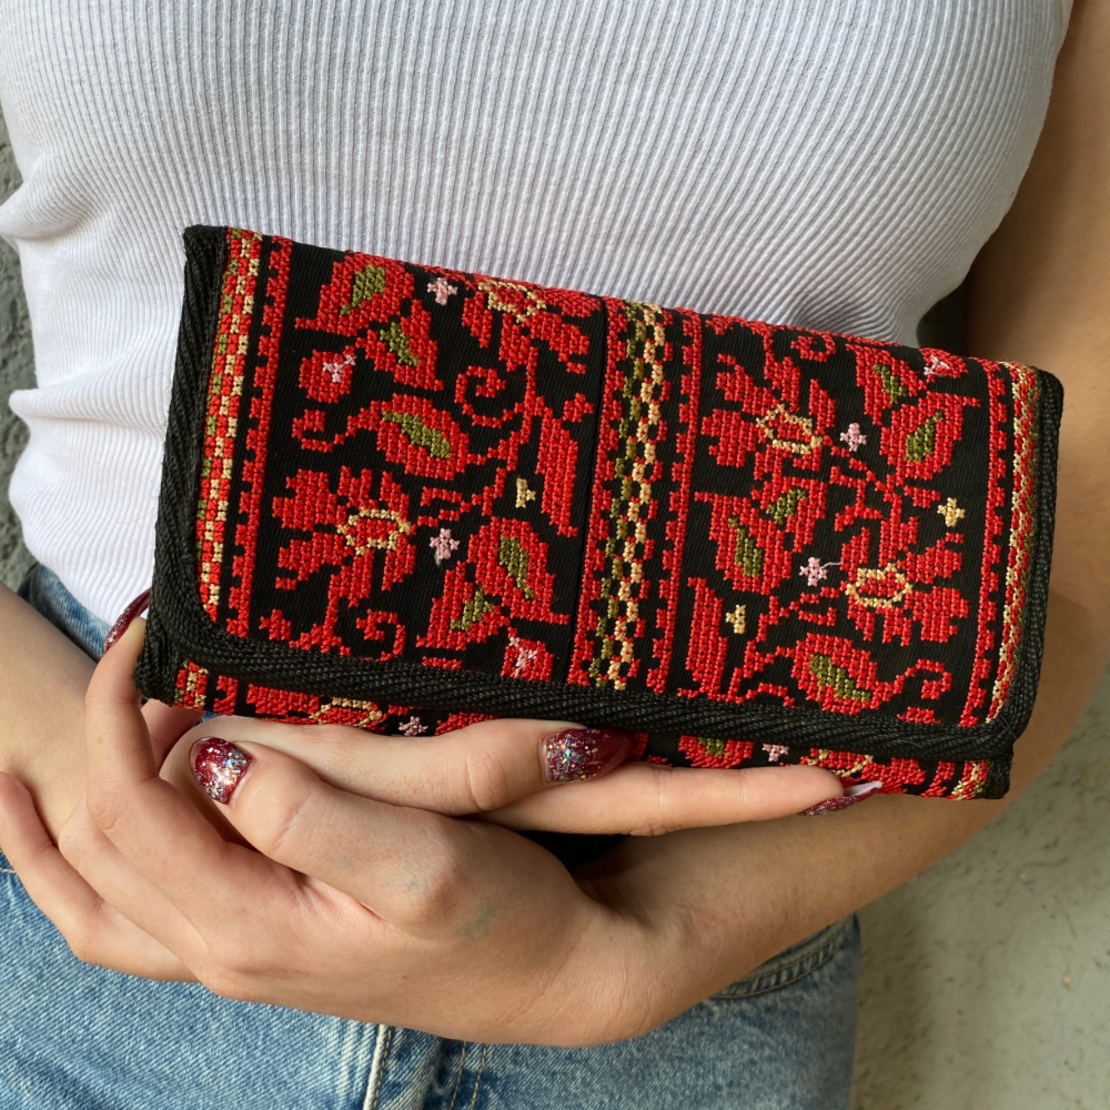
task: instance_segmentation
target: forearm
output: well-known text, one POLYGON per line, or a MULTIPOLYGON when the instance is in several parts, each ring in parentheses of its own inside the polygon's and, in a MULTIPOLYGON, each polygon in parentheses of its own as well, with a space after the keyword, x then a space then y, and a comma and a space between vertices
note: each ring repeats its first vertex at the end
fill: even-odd
POLYGON ((659 927, 657 939, 665 953, 667 1014, 676 1013, 737 978, 791 944, 886 893, 947 854, 1002 811, 1067 738, 1101 673, 1101 648, 1086 618, 1056 595, 1051 602, 1041 690, 1031 724, 1019 744, 1014 789, 1004 801, 961 802, 882 795, 848 811, 825 816, 682 831, 654 839, 631 838, 589 870, 604 901, 635 906, 637 915, 659 927))
POLYGON ((31 791, 52 835, 56 837, 61 821, 77 799, 84 783, 84 695, 94 667, 92 660, 42 616, 7 588, 0 584, 0 770, 15 773, 31 791))
POLYGON ((1104 564, 1110 547, 1110 499, 1103 478, 1110 473, 1110 391, 1105 363, 1105 322, 1110 302, 1110 152, 1104 122, 1110 111, 1110 5, 1076 3, 1069 40, 1061 54, 1051 107, 1037 152, 1012 210, 978 260, 970 283, 968 350, 980 356, 1032 363, 1054 372, 1063 382, 1066 394, 1060 445, 1055 546, 1045 650, 1038 701, 1030 726, 1017 744, 1010 796, 1002 802, 958 802, 881 796, 840 815, 676 833, 663 844, 626 844, 621 851, 646 880, 636 886, 658 898, 658 915, 685 933, 686 973, 674 979, 693 1001, 818 928, 880 896, 940 858, 996 816, 1042 770, 1069 735, 1102 674, 1110 648, 1110 577, 1104 564))

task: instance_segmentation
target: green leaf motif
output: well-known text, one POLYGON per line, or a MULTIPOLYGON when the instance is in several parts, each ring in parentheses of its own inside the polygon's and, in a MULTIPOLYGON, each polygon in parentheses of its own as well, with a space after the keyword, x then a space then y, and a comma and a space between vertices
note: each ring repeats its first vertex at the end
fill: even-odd
POLYGON ((527 585, 527 578, 529 567, 529 555, 527 550, 516 537, 509 535, 501 535, 499 545, 498 560, 499 564, 513 579, 526 598, 530 600, 534 598, 534 591, 527 585))
POLYGON ((385 345, 396 357, 401 364, 414 367, 418 365, 418 358, 412 351, 409 338, 402 329, 398 319, 393 319, 387 328, 382 330, 379 335, 385 345))
POLYGON ((452 630, 465 632, 478 623, 490 612, 496 607, 487 600, 481 587, 477 585, 473 597, 465 603, 459 617, 449 622, 452 630))
POLYGON ((403 434, 416 446, 424 448, 433 458, 448 459, 451 455, 451 445, 449 440, 438 430, 425 424, 419 417, 409 413, 386 411, 382 413, 382 421, 399 425, 403 434))
POLYGON ((728 521, 729 527, 735 532, 736 536, 734 555, 734 564, 739 566, 745 575, 749 577, 759 577, 762 572, 764 559, 764 553, 755 540, 750 534, 746 526, 740 524, 737 516, 731 516, 728 521))
POLYGON ((837 664, 828 655, 814 654, 810 659, 809 670, 817 679, 819 688, 832 687, 836 695, 841 698, 865 702, 871 701, 873 693, 857 686, 847 669, 837 664))
POLYGON ((807 491, 799 488, 792 488, 782 495, 765 510, 770 518, 781 528, 785 526, 787 520, 797 513, 799 503, 807 498, 807 491))
POLYGON ((384 267, 374 265, 370 265, 354 274, 349 304, 342 306, 339 310, 340 315, 346 316, 350 314, 365 301, 384 291, 386 282, 386 273, 384 267))
POLYGON ((696 739, 698 744, 706 754, 712 757, 719 757, 725 754, 727 746, 727 741, 721 739, 697 737, 696 739))
POLYGON ((871 368, 880 376, 884 390, 893 404, 897 404, 910 394, 907 389, 889 366, 877 363, 871 368))
POLYGON ((924 421, 915 431, 908 435, 906 440, 905 455, 906 460, 912 462, 924 462, 935 450, 936 428, 943 414, 938 411, 924 421))

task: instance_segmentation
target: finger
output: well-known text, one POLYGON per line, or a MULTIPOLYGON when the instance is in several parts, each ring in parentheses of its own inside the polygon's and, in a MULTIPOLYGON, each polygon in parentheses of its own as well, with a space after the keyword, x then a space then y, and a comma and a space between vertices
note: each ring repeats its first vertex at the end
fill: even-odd
POLYGON ((226 818, 261 854, 353 898, 387 922, 403 926, 432 923, 433 915, 445 913, 473 883, 476 862, 484 857, 478 845, 489 842, 488 833, 508 834, 479 824, 457 820, 422 809, 395 806, 338 789, 325 782, 299 760, 265 746, 201 740, 195 745, 193 760, 197 776, 211 796, 223 803, 226 818))
POLYGON ((557 792, 537 793, 485 814, 484 819, 511 828, 598 834, 656 835, 681 829, 767 820, 800 813, 807 808, 842 794, 843 788, 836 776, 819 768, 797 766, 726 771, 718 769, 675 768, 645 763, 630 763, 595 781, 570 784, 557 792))
POLYGON ((86 734, 90 777, 105 783, 141 782, 156 777, 156 768, 149 731, 142 711, 140 694, 133 684, 132 675, 143 641, 145 621, 136 619, 105 653, 95 669, 86 694, 86 734))
POLYGON ((324 781, 343 790, 397 805, 416 806, 448 815, 469 815, 500 808, 518 799, 574 780, 604 776, 632 753, 632 737, 614 730, 584 728, 563 722, 504 719, 482 722, 436 737, 385 737, 342 726, 302 726, 227 717, 207 723, 193 732, 241 743, 260 743, 305 761, 324 781))
MULTIPOLYGON (((145 622, 135 621, 105 654, 95 670, 86 697, 86 731, 89 777, 86 799, 88 814, 135 870, 170 901, 185 919, 201 933, 231 914, 244 913, 289 891, 296 881, 283 868, 237 845, 227 843, 190 803, 167 782, 160 780, 146 725, 131 677, 141 645, 145 622)), ((121 901, 116 906, 130 917, 137 910, 121 901)))
POLYGON ((160 890, 155 887, 138 872, 92 820, 82 798, 64 829, 57 848, 61 855, 112 911, 136 927, 173 955, 190 980, 196 977, 183 969, 197 965, 207 946, 195 929, 160 890))
MULTIPOLYGON (((195 779, 190 762, 190 751, 195 740, 187 735, 171 751, 163 762, 159 773, 161 778, 171 784, 217 831, 223 840, 250 847, 248 842, 225 817, 225 807, 212 805, 211 800, 195 779)), ((207 732, 208 728, 200 731, 207 732)))
POLYGON ((32 901, 54 923, 74 953, 81 961, 148 978, 190 981, 194 978, 171 951, 106 904, 94 888, 70 865, 47 834, 27 789, 12 776, 0 773, 0 842, 32 901))
POLYGON ((548 750, 552 744, 565 744, 566 724, 508 719, 482 722, 437 738, 382 737, 343 727, 308 727, 228 718, 203 726, 228 739, 260 742, 304 760, 321 778, 340 789, 400 805, 415 805, 453 815, 485 813, 487 820, 512 828, 585 833, 647 833, 694 827, 771 819, 793 814, 842 794, 840 780, 828 771, 810 767, 764 768, 727 772, 717 769, 670 768, 652 764, 622 762, 631 743, 617 732, 616 768, 595 758, 599 745, 593 744, 595 774, 589 783, 575 780, 550 791, 548 750))

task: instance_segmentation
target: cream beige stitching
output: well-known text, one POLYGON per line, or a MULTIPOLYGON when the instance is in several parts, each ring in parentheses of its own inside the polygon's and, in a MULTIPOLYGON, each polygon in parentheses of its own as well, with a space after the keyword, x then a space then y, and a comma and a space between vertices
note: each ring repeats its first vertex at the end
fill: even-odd
POLYGON ((467 1042, 463 1041, 461 1048, 462 1048, 458 1073, 453 1091, 451 1101, 448 1110, 454 1110, 464 1069, 467 1052, 467 1042))
POLYGON ((372 1059, 368 1083, 367 1096, 364 1105, 364 1110, 377 1110, 384 1079, 385 1065, 389 1052, 394 1030, 392 1026, 383 1027, 379 1024, 377 1041, 372 1059))
POLYGON ((472 1098, 470 1103, 469 1110, 474 1110, 477 1100, 481 1080, 487 1061, 489 1053, 489 1045, 484 1043, 473 1090, 472 1098))

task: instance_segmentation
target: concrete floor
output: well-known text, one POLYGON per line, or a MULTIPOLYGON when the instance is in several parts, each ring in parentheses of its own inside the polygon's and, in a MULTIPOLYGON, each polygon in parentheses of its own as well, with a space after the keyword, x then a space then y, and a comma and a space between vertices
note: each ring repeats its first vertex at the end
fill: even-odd
MULTIPOLYGON (((861 1019, 852 1110, 1064 1110, 1104 1110, 1110 1103, 1110 743, 1110 682, 1108 678, 1066 748, 1043 778, 1000 820, 922 876, 863 911, 864 953, 861 1019)), ((23 430, 6 409, 7 393, 31 380, 31 346, 15 255, 0 243, 0 490, 6 490, 9 471, 24 441, 23 430)), ((5 498, 0 497, 0 579, 14 584, 29 561, 5 498)), ((19 184, 0 119, 0 198, 19 184)))

